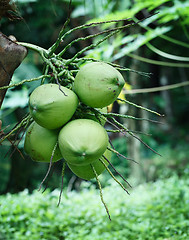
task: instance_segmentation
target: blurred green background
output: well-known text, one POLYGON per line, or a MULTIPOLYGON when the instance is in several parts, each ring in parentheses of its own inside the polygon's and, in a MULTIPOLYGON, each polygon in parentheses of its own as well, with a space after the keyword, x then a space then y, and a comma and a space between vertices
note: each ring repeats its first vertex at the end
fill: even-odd
MULTIPOLYGON (((154 123, 147 120, 138 120, 119 119, 124 124, 147 144, 162 156, 156 154, 135 138, 118 134, 109 134, 115 149, 124 155, 135 160, 138 164, 128 161, 113 154, 111 161, 115 167, 129 182, 133 187, 128 189, 131 194, 127 196, 123 190, 113 182, 107 171, 99 177, 103 187, 104 198, 108 206, 112 219, 110 223, 100 200, 99 193, 95 180, 88 182, 82 180, 73 175, 70 170, 66 168, 62 201, 59 208, 56 207, 61 184, 62 161, 55 165, 52 176, 48 179, 48 189, 44 194, 36 191, 48 168, 48 164, 34 162, 25 154, 23 159, 19 152, 12 147, 10 141, 5 141, 0 147, 0 239, 64 239, 68 240, 89 239, 117 240, 122 239, 179 239, 189 239, 189 215, 188 211, 189 195, 188 185, 189 167, 189 124, 189 77, 189 2, 182 0, 113 0, 73 0, 71 8, 71 20, 65 31, 87 22, 106 21, 113 19, 143 19, 151 14, 158 13, 110 38, 97 47, 84 54, 88 57, 115 63, 133 70, 123 71, 122 73, 127 83, 124 92, 126 100, 158 112, 165 117, 161 117, 131 105, 115 102, 112 108, 114 112, 157 121, 159 123, 154 123)), ((32 43, 45 48, 49 47, 55 42, 59 32, 69 13, 69 0, 22 0, 16 1, 19 14, 24 18, 20 21, 10 21, 3 18, 0 23, 0 30, 8 36, 13 34, 18 41, 32 43)), ((0 114, 3 124, 2 129, 7 133, 28 111, 28 96, 41 83, 33 82, 8 90, 0 114)), ((43 63, 37 53, 29 51, 28 56, 15 72, 12 80, 14 83, 41 75, 43 70, 43 63)), ((97 32, 127 24, 128 20, 122 22, 109 24, 102 24, 95 27, 76 31, 69 35, 62 44, 61 48, 65 46, 71 41, 79 37, 84 37, 97 32)), ((98 36, 97 38, 77 42, 65 53, 64 58, 69 58, 86 46, 102 38, 98 36)), ((23 152, 23 140, 18 145, 19 149, 23 152)), ((115 173, 116 177, 124 184, 120 176, 115 173)), ((106 128, 112 128, 111 124, 105 124, 106 128)))

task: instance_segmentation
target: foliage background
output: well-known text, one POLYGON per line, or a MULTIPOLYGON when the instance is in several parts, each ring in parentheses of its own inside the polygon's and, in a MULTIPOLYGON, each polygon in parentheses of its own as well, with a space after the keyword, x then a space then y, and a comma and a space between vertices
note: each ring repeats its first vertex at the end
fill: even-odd
MULTIPOLYGON (((84 236, 92 239, 93 234, 97 233, 101 235, 104 230, 104 239, 110 239, 109 231, 116 240, 126 235, 129 239, 162 239, 187 239, 188 216, 187 201, 188 191, 186 187, 189 173, 188 156, 188 145, 189 139, 188 128, 189 112, 188 61, 188 46, 189 2, 182 0, 160 0, 156 1, 146 0, 124 1, 72 0, 72 6, 71 21, 66 30, 87 22, 129 18, 140 19, 157 12, 153 17, 147 19, 141 23, 125 30, 106 41, 98 47, 86 53, 87 57, 93 57, 100 60, 114 62, 126 67, 137 71, 151 73, 150 77, 128 71, 123 73, 128 85, 125 94, 127 100, 159 112, 166 115, 161 118, 131 106, 115 103, 112 111, 144 118, 148 118, 163 122, 163 124, 156 124, 146 121, 122 121, 148 144, 163 156, 158 156, 134 139, 114 134, 110 136, 116 149, 123 154, 133 158, 141 164, 137 165, 112 155, 112 163, 121 174, 126 177, 134 188, 130 196, 122 196, 122 191, 114 186, 116 194, 119 198, 113 201, 109 184, 110 178, 106 171, 100 177, 108 204, 114 220, 117 224, 109 223, 102 205, 97 203, 97 190, 93 190, 96 182, 92 180, 92 187, 85 186, 81 193, 84 182, 72 175, 68 168, 64 181, 64 191, 75 191, 64 195, 64 199, 60 207, 66 213, 57 217, 56 203, 57 192, 43 194, 35 192, 29 196, 39 185, 47 170, 48 165, 35 163, 26 155, 24 161, 19 153, 13 149, 8 141, 0 147, 0 191, 2 195, 1 200, 2 227, 0 231, 2 238, 10 233, 10 238, 21 239, 29 225, 32 225, 27 234, 33 234, 38 239, 40 234, 52 234, 52 239, 83 239, 84 236), (28 206, 28 198, 36 203, 36 212, 41 212, 38 220, 28 209, 33 209, 32 204, 28 206), (166 86, 180 83, 182 87, 161 91, 153 88, 166 86), (131 90, 137 89, 141 91, 147 88, 153 92, 133 94, 131 90), (72 229, 79 225, 80 232, 72 236, 72 229), (19 192, 25 189, 29 190, 17 195, 9 194, 19 192), (41 227, 47 229, 47 225, 50 230, 46 232, 40 231, 41 227), (153 200, 144 205, 140 197, 145 203, 148 198, 153 200), (146 132, 153 135, 149 136, 138 132, 146 132), (8 209, 13 202, 17 205, 11 205, 15 210, 8 209), (105 222, 103 226, 105 230, 101 229, 101 222, 105 222), (92 231, 90 223, 96 226, 92 231), (48 214, 48 222, 43 220, 48 214), (81 211, 77 212, 79 208, 87 208, 81 211), (59 224, 66 221, 66 226, 59 224), (83 202, 91 202, 86 206, 83 202), (71 200, 73 196, 75 206, 71 200), (163 218, 167 218, 165 225, 163 218), (21 204, 21 199, 25 199, 21 204)), ((0 24, 1 31, 8 36, 13 34, 19 41, 28 42, 47 48, 54 43, 60 30, 68 15, 69 1, 59 0, 20 1, 17 2, 19 14, 23 17, 23 21, 13 22, 3 19, 0 24)), ((28 111, 27 105, 29 95, 39 83, 26 84, 8 91, 0 115, 3 122, 3 128, 7 131, 13 127, 28 111)), ((43 63, 36 52, 29 51, 27 58, 15 72, 12 82, 18 82, 22 80, 39 76, 43 69, 43 63)), ((104 25, 76 32, 71 35, 62 43, 61 48, 65 46, 73 39, 91 34, 120 25, 120 23, 104 25)), ((48 188, 52 191, 61 185, 61 170, 62 162, 56 165, 53 175, 48 183, 48 188)), ((64 57, 69 58, 78 51, 94 41, 99 40, 100 36, 94 40, 81 41, 73 45, 66 53, 64 57)), ((23 141, 21 141, 18 148, 23 149, 23 141)))
POLYGON ((145 240, 156 239, 161 240, 165 239, 184 240, 188 239, 189 230, 188 225, 189 225, 188 184, 188 180, 181 180, 176 177, 172 177, 166 181, 159 180, 151 185, 145 184, 136 188, 129 197, 114 183, 112 183, 104 189, 104 197, 112 200, 108 202, 108 206, 111 213, 112 221, 110 222, 100 201, 99 194, 95 188, 86 184, 82 185, 82 190, 79 194, 74 191, 68 193, 64 192, 64 198, 63 203, 58 208, 56 207, 59 191, 47 192, 43 195, 36 191, 31 195, 28 195, 28 190, 15 195, 8 194, 6 198, 0 197, 0 201, 1 205, 0 209, 1 213, 0 223, 0 239, 7 239, 24 240, 30 238, 35 240, 40 239, 45 240, 49 239, 56 240, 60 239, 73 240, 80 240, 84 239, 89 240, 97 239, 102 240, 120 240, 124 239, 135 240, 133 239, 145 240))

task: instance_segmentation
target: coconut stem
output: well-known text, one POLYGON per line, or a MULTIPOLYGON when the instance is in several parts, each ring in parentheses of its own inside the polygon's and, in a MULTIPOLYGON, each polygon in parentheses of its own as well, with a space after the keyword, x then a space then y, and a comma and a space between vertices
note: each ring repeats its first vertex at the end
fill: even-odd
POLYGON ((57 149, 58 142, 56 142, 55 146, 54 146, 50 160, 49 167, 45 176, 40 184, 38 191, 40 191, 42 186, 42 185, 48 176, 51 169, 52 163, 53 158, 55 153, 56 147, 57 149))
POLYGON ((138 164, 139 163, 134 160, 126 157, 114 149, 109 147, 107 147, 107 149, 116 154, 120 156, 120 157, 124 157, 123 158, 134 162, 138 164))
POLYGON ((127 194, 129 194, 128 190, 127 190, 119 180, 117 180, 113 174, 103 160, 104 159, 99 158, 101 159, 99 159, 101 163, 105 166, 106 169, 114 180, 118 183, 127 194))
MULTIPOLYGON (((152 136, 152 134, 147 133, 139 131, 137 131, 129 130, 129 132, 136 133, 136 134, 140 134, 148 136, 152 136)), ((124 129, 117 130, 110 129, 106 129, 107 132, 116 133, 120 133, 120 130, 122 131, 121 132, 125 130, 124 129)))
POLYGON ((132 23, 119 27, 113 28, 106 30, 104 30, 104 31, 89 35, 86 37, 82 37, 75 39, 72 41, 67 45, 66 46, 58 55, 58 56, 62 56, 66 51, 69 48, 75 43, 79 42, 80 41, 84 41, 89 39, 94 38, 100 35, 105 34, 112 32, 113 32, 124 29, 125 28, 133 24, 134 23, 130 24, 132 23))
POLYGON ((62 172, 61 181, 61 188, 60 192, 59 199, 57 206, 58 207, 59 207, 61 200, 61 198, 63 190, 63 184, 64 180, 63 182, 64 178, 66 165, 66 162, 63 162, 62 172))
MULTIPOLYGON (((127 19, 122 19, 114 20, 104 21, 98 22, 94 22, 87 24, 82 25, 69 30, 70 31, 67 31, 63 36, 63 32, 61 32, 62 36, 61 35, 61 40, 62 42, 64 38, 68 35, 74 32, 74 31, 88 28, 93 27, 99 25, 110 23, 116 23, 126 21, 130 21, 133 19, 129 18, 127 19)), ((64 49, 58 54, 61 56, 62 56, 62 55, 65 51, 64 49)))
MULTIPOLYGON (((151 73, 143 72, 131 69, 130 68, 126 68, 122 66, 111 62, 105 61, 102 61, 104 62, 114 67, 119 71, 124 71, 133 72, 146 77, 151 77, 149 76, 153 74, 151 73)), ((84 62, 88 61, 103 62, 100 60, 92 58, 88 58, 85 57, 81 58, 76 58, 74 62, 84 62)))
POLYGON ((137 120, 144 121, 148 121, 154 123, 162 124, 163 123, 155 120, 144 118, 137 118, 133 116, 129 115, 125 115, 116 113, 101 113, 103 116, 111 118, 112 117, 119 117, 128 119, 137 120))
POLYGON ((161 117, 165 116, 163 115, 162 115, 159 113, 152 110, 139 105, 133 103, 127 100, 119 98, 116 99, 118 100, 128 104, 141 109, 149 112, 157 115, 161 117))
MULTIPOLYGON (((22 153, 18 147, 18 146, 22 139, 25 133, 25 131, 22 132, 24 133, 22 133, 20 138, 17 142, 18 135, 21 133, 22 129, 21 127, 17 132, 15 138, 13 142, 9 137, 8 139, 11 144, 14 148, 9 157, 10 158, 11 158, 15 151, 19 151, 18 152, 22 158, 23 160, 24 158, 24 157, 22 153)), ((6 157, 9 153, 11 149, 12 148, 10 148, 5 155, 4 158, 6 158, 6 157)))
POLYGON ((35 78, 27 79, 21 81, 17 83, 11 85, 5 86, 0 87, 0 90, 6 89, 19 86, 27 82, 27 83, 30 82, 36 81, 41 79, 44 78, 49 78, 52 76, 48 75, 42 75, 40 76, 35 78))
POLYGON ((26 116, 26 117, 22 119, 22 121, 15 126, 10 132, 5 135, 4 134, 0 141, 0 144, 6 139, 10 138, 8 137, 10 136, 16 131, 20 129, 22 127, 26 127, 31 120, 32 119, 30 115, 26 116))
MULTIPOLYGON (((122 124, 118 122, 115 118, 111 117, 111 118, 116 125, 117 123, 117 126, 122 127, 127 131, 129 135, 137 139, 138 140, 145 146, 153 152, 160 156, 162 156, 160 154, 153 149, 140 138, 136 135, 129 131, 129 129, 128 129, 122 124)), ((124 137, 125 135, 123 131, 124 137)))
POLYGON ((132 188, 132 187, 128 181, 118 172, 110 161, 103 155, 102 156, 110 165, 114 170, 123 180, 125 182, 129 185, 128 186, 132 188))
MULTIPOLYGON (((85 52, 91 49, 96 47, 106 40, 118 33, 124 29, 134 25, 137 25, 135 24, 137 23, 133 22, 131 23, 130 23, 124 26, 118 27, 114 29, 112 30, 114 31, 109 31, 110 33, 95 43, 93 43, 86 47, 81 50, 75 54, 72 58, 67 61, 66 65, 68 65, 72 62, 74 62, 74 61, 77 57, 81 55, 85 52)), ((103 34, 103 33, 104 32, 100 33, 103 34)))
POLYGON ((46 185, 43 191, 41 192, 44 193, 45 192, 48 186, 48 183, 50 179, 51 178, 55 168, 54 169, 55 163, 52 163, 50 176, 49 177, 47 180, 46 185))
POLYGON ((111 221, 111 217, 110 216, 109 211, 105 202, 104 201, 103 197, 102 188, 100 181, 99 181, 97 173, 93 165, 91 164, 90 164, 95 175, 95 177, 97 181, 99 187, 100 193, 101 202, 102 202, 105 208, 108 215, 110 221, 111 221))

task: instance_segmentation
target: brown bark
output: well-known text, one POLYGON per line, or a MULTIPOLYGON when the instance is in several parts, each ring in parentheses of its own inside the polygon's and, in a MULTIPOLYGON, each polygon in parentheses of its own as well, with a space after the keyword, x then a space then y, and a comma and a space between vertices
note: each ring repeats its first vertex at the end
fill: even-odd
MULTIPOLYGON (((4 86, 8 86, 11 80, 13 74, 15 70, 21 63, 26 56, 27 54, 27 49, 24 47, 12 41, 6 36, 0 32, 0 87, 4 86)), ((0 109, 6 93, 6 89, 2 90, 0 90, 0 109)))

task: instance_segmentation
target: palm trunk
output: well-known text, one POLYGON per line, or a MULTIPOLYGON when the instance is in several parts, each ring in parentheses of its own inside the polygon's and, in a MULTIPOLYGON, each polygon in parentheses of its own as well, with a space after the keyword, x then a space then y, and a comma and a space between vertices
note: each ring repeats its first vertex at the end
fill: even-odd
MULTIPOLYGON (((0 32, 0 88, 6 86, 8 86, 11 80, 13 74, 15 70, 21 63, 26 56, 27 55, 27 51, 25 47, 21 46, 14 42, 10 40, 10 39, 0 32)), ((6 89, 1 89, 0 92, 0 109, 2 105, 6 92, 6 89)))

